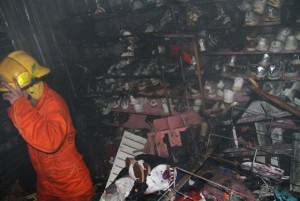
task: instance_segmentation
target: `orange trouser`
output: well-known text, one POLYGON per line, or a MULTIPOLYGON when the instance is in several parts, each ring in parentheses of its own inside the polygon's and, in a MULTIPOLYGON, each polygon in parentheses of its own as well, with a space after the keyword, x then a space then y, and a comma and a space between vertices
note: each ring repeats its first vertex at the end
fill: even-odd
POLYGON ((94 196, 94 191, 88 192, 86 196, 78 197, 59 197, 42 195, 37 195, 37 200, 40 201, 91 201, 93 196, 94 196))

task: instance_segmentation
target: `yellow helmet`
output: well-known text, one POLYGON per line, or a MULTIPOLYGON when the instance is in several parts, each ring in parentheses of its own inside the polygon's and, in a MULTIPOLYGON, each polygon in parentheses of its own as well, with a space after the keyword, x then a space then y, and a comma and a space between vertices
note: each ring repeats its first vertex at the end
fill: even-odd
MULTIPOLYGON (((11 86, 15 88, 14 79, 17 80, 17 81, 21 88, 23 88, 31 86, 37 79, 42 77, 50 72, 50 69, 45 67, 40 66, 38 62, 31 56, 25 52, 23 51, 16 51, 9 54, 9 55, 4 58, 0 65, 0 81, 2 81, 6 82, 11 86)), ((0 91, 8 91, 8 89, 0 85, 0 91)))

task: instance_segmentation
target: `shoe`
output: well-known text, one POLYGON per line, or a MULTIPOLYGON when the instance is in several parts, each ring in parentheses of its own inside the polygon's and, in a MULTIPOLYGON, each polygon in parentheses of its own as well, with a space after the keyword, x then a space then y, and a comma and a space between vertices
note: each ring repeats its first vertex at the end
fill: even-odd
POLYGON ((269 68, 267 78, 271 80, 281 79, 279 78, 281 78, 283 74, 283 70, 285 65, 283 61, 276 61, 272 62, 269 68))
POLYGON ((121 107, 124 111, 125 110, 127 109, 129 105, 129 101, 128 96, 123 96, 122 98, 121 96, 120 103, 121 107))
POLYGON ((187 87, 190 92, 192 97, 196 97, 200 95, 200 91, 198 81, 194 80, 190 80, 192 81, 188 82, 188 86, 187 87))
POLYGON ((287 36, 287 38, 285 44, 284 49, 290 51, 296 50, 298 47, 298 42, 295 36, 294 35, 291 35, 287 36))
POLYGON ((259 65, 260 65, 265 68, 269 68, 269 67, 271 64, 271 56, 270 58, 269 54, 264 54, 261 60, 260 62, 259 60, 259 65))
POLYGON ((137 113, 142 113, 143 111, 144 98, 139 97, 137 100, 136 104, 134 104, 134 108, 137 113))
POLYGON ((157 0, 155 1, 156 3, 156 7, 160 7, 166 5, 166 1, 168 0, 157 0))
POLYGON ((285 81, 284 83, 284 87, 282 89, 282 96, 285 97, 287 101, 292 102, 293 102, 295 93, 296 91, 299 87, 299 81, 285 81))
POLYGON ((132 11, 134 11, 144 8, 144 6, 145 6, 143 1, 141 0, 129 0, 129 7, 130 7, 132 11))
POLYGON ((275 185, 274 192, 274 193, 276 200, 283 201, 296 201, 299 200, 295 197, 290 193, 289 193, 287 189, 284 189, 277 185, 276 187, 275 185))
POLYGON ((282 41, 284 43, 285 43, 287 38, 292 32, 293 31, 289 28, 285 28, 281 29, 278 33, 276 37, 276 39, 282 41))
POLYGON ((160 164, 153 168, 149 174, 146 178, 146 180, 147 188, 144 193, 147 194, 148 194, 160 191, 164 191, 168 189, 174 182, 177 176, 177 172, 176 169, 175 169, 170 166, 166 164, 160 164))
POLYGON ((107 106, 102 108, 102 113, 101 111, 102 115, 106 115, 110 113, 111 112, 111 108, 107 105, 107 106))
POLYGON ((265 12, 264 17, 264 21, 267 22, 276 22, 280 21, 280 10, 277 8, 271 6, 267 6, 265 12))
POLYGON ((128 82, 125 82, 122 87, 123 90, 126 91, 130 90, 130 86, 128 82))
POLYGON ((207 44, 209 49, 211 50, 215 50, 219 49, 221 41, 221 38, 218 36, 213 34, 209 34, 207 40, 207 44))
POLYGON ((260 15, 252 11, 248 11, 246 14, 245 19, 245 24, 249 26, 256 26, 259 22, 261 18, 260 15))
POLYGON ((125 161, 126 166, 128 169, 129 176, 133 179, 138 183, 144 183, 145 180, 149 173, 150 173, 151 169, 150 165, 146 163, 142 160, 140 160, 136 161, 135 159, 131 158, 126 158, 125 161))
POLYGON ((294 78, 298 77, 299 74, 300 64, 296 65, 291 63, 287 65, 284 72, 284 77, 289 78, 294 78))
POLYGON ((158 104, 156 99, 151 99, 150 102, 151 107, 156 107, 158 104))
POLYGON ((126 41, 130 44, 127 46, 135 44, 138 40, 139 39, 134 36, 133 35, 130 31, 126 30, 122 30, 124 29, 120 30, 120 33, 123 37, 124 35, 125 41, 126 41))
POLYGON ((219 97, 223 97, 224 95, 224 90, 222 89, 217 89, 217 96, 219 97))
POLYGON ((222 80, 220 80, 217 84, 217 89, 224 89, 225 85, 225 82, 222 80))
POLYGON ((246 50, 250 52, 255 51, 256 50, 257 42, 256 40, 252 40, 246 39, 246 50))
POLYGON ((277 53, 281 51, 284 47, 284 45, 282 41, 276 40, 272 40, 271 43, 269 50, 269 51, 273 53, 277 53))
POLYGON ((250 2, 248 1, 250 0, 243 0, 242 4, 238 5, 237 7, 242 11, 246 12, 251 10, 252 8, 252 6, 250 2))
POLYGON ((266 4, 266 0, 254 0, 252 11, 262 15, 264 12, 266 4))
POLYGON ((295 32, 295 34, 294 34, 297 40, 300 41, 300 30, 298 29, 296 29, 295 32))
POLYGON ((204 38, 200 38, 198 41, 199 46, 200 48, 200 52, 208 51, 207 50, 205 42, 205 39, 204 38))
POLYGON ((98 15, 97 14, 105 13, 106 12, 105 8, 104 8, 99 5, 97 5, 97 7, 95 11, 94 10, 94 14, 98 15))
POLYGON ((132 95, 130 95, 129 98, 129 103, 130 105, 134 105, 137 104, 138 100, 137 98, 136 98, 132 95))
POLYGON ((130 57, 134 57, 134 52, 132 51, 126 51, 122 53, 121 56, 123 58, 130 57))
POLYGON ((256 73, 258 66, 258 64, 250 63, 248 66, 247 75, 250 77, 255 78, 256 73))
POLYGON ((198 112, 200 111, 202 103, 201 99, 196 99, 195 98, 194 103, 192 107, 193 111, 198 112))
POLYGON ((206 69, 207 74, 212 75, 221 75, 223 63, 223 61, 219 59, 215 59, 217 60, 214 60, 210 67, 211 68, 206 69))
POLYGON ((236 68, 232 66, 227 65, 229 64, 224 64, 222 67, 221 75, 225 77, 229 77, 233 75, 232 74, 233 68, 236 68))
POLYGON ((249 51, 254 51, 256 50, 257 42, 257 32, 255 31, 248 33, 246 37, 246 50, 249 51))
POLYGON ((267 4, 277 8, 280 9, 284 0, 267 0, 267 4))
POLYGON ((293 64, 297 64, 295 65, 300 64, 300 54, 295 54, 292 56, 291 63, 293 64))
POLYGON ((234 102, 235 96, 235 91, 233 91, 229 89, 225 89, 224 92, 224 96, 223 100, 224 102, 229 104, 234 102))
POLYGON ((234 56, 231 56, 230 61, 226 64, 231 67, 235 67, 236 65, 236 55, 232 55, 234 56))
POLYGON ((144 26, 144 33, 151 33, 155 32, 155 28, 152 24, 148 23, 147 22, 144 26))
POLYGON ((238 92, 236 91, 241 91, 242 87, 244 83, 244 79, 240 77, 236 77, 234 80, 234 83, 232 87, 232 90, 238 92))
POLYGON ((286 65, 284 73, 284 77, 290 78, 294 78, 298 76, 300 67, 300 56, 298 54, 294 54, 292 59, 289 63, 289 64, 286 65))
POLYGON ((232 75, 242 77, 247 73, 247 66, 245 65, 237 64, 235 68, 233 68, 232 73, 232 75))
POLYGON ((217 25, 215 26, 219 26, 224 25, 222 26, 229 24, 231 22, 231 18, 226 14, 223 7, 220 3, 216 3, 216 16, 213 21, 215 22, 213 23, 217 25))
POLYGON ((264 66, 258 65, 256 71, 255 77, 258 79, 264 79, 266 77, 268 70, 269 69, 262 67, 264 66))
POLYGON ((271 95, 275 95, 275 89, 274 85, 270 82, 266 81, 268 82, 264 82, 262 89, 271 95))
POLYGON ((187 7, 186 20, 186 25, 189 27, 193 27, 197 25, 198 18, 204 15, 204 13, 199 7, 190 5, 187 7))
POLYGON ((165 113, 169 113, 169 109, 168 105, 167 100, 166 98, 161 98, 162 108, 165 113))
POLYGON ((265 52, 269 49, 269 42, 267 38, 262 36, 260 36, 258 40, 258 43, 256 47, 256 50, 260 51, 265 52))
POLYGON ((205 83, 204 90, 205 88, 208 98, 212 98, 216 97, 217 93, 217 88, 213 81, 211 80, 206 80, 205 83))
POLYGON ((296 106, 300 107, 300 91, 298 88, 295 92, 294 98, 294 102, 296 105, 296 106))

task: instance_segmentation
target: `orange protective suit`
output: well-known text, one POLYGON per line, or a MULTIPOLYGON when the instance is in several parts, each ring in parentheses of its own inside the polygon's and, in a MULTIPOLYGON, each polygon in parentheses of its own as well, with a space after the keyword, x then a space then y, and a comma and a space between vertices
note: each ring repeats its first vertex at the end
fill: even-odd
POLYGON ((90 201, 94 193, 93 187, 89 172, 81 156, 78 152, 75 146, 75 129, 72 122, 67 105, 62 97, 50 88, 44 82, 44 90, 43 94, 35 107, 31 105, 30 101, 23 97, 15 101, 8 111, 10 117, 24 139, 28 144, 29 155, 34 168, 37 174, 37 195, 39 201, 90 201))

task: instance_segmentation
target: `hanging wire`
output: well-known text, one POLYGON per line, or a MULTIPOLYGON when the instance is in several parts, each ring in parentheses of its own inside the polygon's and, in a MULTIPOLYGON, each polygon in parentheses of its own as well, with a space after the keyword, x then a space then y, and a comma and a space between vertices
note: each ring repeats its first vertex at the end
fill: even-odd
MULTIPOLYGON (((174 168, 177 170, 179 170, 183 172, 192 176, 194 176, 198 178, 207 182, 214 187, 219 188, 221 190, 226 190, 224 191, 229 192, 233 194, 239 195, 248 199, 249 199, 249 196, 245 195, 244 194, 227 187, 218 183, 203 177, 188 171, 178 167, 174 168)), ((178 192, 177 190, 176 192, 178 192)))
MULTIPOLYGON (((235 139, 231 137, 225 137, 221 135, 213 134, 209 134, 209 137, 208 141, 210 141, 210 136, 213 136, 222 138, 234 141, 235 139)), ((300 163, 300 161, 296 159, 294 158, 296 157, 286 154, 278 154, 281 155, 286 156, 290 158, 292 160, 298 163, 300 163)), ((274 153, 270 152, 267 151, 261 148, 257 147, 255 148, 258 149, 258 150, 267 154, 274 155, 274 153)), ((244 149, 253 151, 256 149, 248 147, 243 147, 244 149)))

